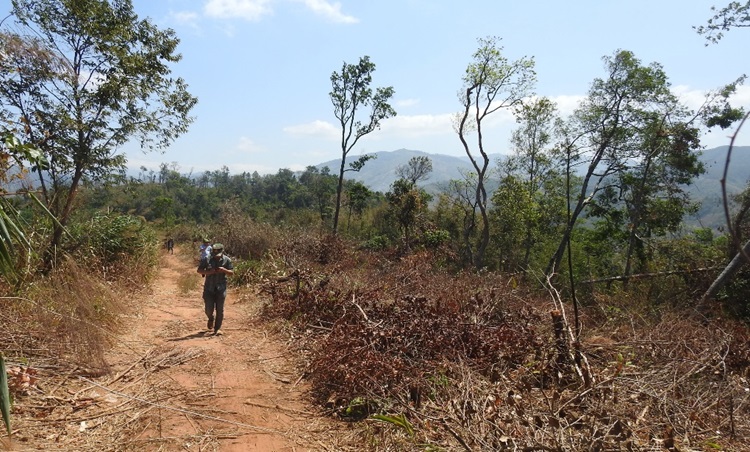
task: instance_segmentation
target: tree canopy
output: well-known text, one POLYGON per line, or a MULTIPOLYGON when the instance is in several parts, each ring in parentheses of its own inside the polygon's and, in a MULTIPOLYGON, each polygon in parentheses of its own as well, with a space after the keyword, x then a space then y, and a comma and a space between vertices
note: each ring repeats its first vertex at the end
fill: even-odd
POLYGON ((717 9, 714 5, 711 9, 715 14, 707 21, 706 25, 695 27, 699 34, 704 35, 709 43, 716 43, 723 38, 725 32, 733 28, 739 28, 750 27, 750 1, 743 2, 737 1, 732 1, 727 6, 717 9))
POLYGON ((62 0, 13 0, 14 26, 8 26, 0 36, 0 48, 3 57, 0 61, 0 100, 5 115, 23 131, 24 137, 47 156, 50 164, 46 171, 38 167, 44 200, 60 221, 54 228, 51 247, 59 246, 62 230, 74 206, 76 192, 83 180, 99 180, 124 167, 126 158, 118 152, 120 146, 132 140, 139 142, 144 151, 165 148, 177 137, 186 131, 193 118, 188 115, 198 100, 188 93, 186 81, 171 76, 171 66, 182 58, 176 51, 179 41, 171 29, 160 30, 147 19, 138 19, 130 0, 82 0, 73 2, 62 0))
POLYGON ((514 61, 508 60, 502 53, 503 48, 499 44, 499 39, 495 37, 479 38, 479 47, 473 55, 472 62, 467 66, 463 80, 463 86, 458 96, 463 109, 456 118, 456 126, 459 138, 466 154, 474 167, 477 175, 473 213, 478 209, 481 219, 482 229, 479 240, 475 247, 466 247, 474 253, 471 259, 477 268, 484 266, 484 254, 490 239, 490 224, 487 211, 488 194, 485 185, 489 163, 489 158, 483 133, 483 125, 488 116, 502 109, 511 108, 521 103, 523 99, 531 94, 536 78, 533 58, 524 58, 514 61), (474 139, 474 145, 470 144, 470 139, 474 139))
MULTIPOLYGON (((362 56, 357 64, 344 63, 340 72, 333 72, 330 78, 332 87, 329 95, 334 108, 334 115, 339 121, 341 129, 341 148, 342 156, 336 193, 336 200, 333 223, 333 232, 337 233, 344 174, 346 170, 346 160, 349 153, 361 138, 379 128, 384 119, 396 116, 396 112, 388 102, 393 96, 395 92, 393 87, 380 87, 373 90, 370 86, 372 82, 372 74, 376 68, 375 64, 371 62, 369 56, 362 56), (362 113, 361 109, 369 107, 364 120, 360 118, 362 113)), ((363 156, 351 165, 350 170, 359 171, 370 156, 363 156)))

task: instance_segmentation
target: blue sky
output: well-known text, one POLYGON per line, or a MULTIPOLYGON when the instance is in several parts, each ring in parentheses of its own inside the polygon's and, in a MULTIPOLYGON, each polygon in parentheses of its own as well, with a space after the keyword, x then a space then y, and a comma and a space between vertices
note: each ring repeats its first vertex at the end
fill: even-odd
MULTIPOLYGON (((228 166, 231 172, 256 171, 262 174, 274 173, 280 168, 298 169, 340 157, 339 131, 329 97, 331 72, 340 70, 343 62, 354 63, 365 54, 377 65, 372 86, 394 86, 395 94, 392 103, 399 115, 384 122, 382 128, 360 141, 350 155, 404 148, 452 155, 464 155, 450 118, 460 108, 457 93, 462 84, 461 78, 480 37, 499 36, 507 58, 535 57, 538 94, 552 98, 563 113, 570 113, 595 78, 605 76, 602 59, 620 49, 631 50, 644 63, 661 62, 674 90, 690 105, 697 106, 706 90, 715 89, 745 73, 750 74, 750 61, 747 57, 750 29, 733 29, 717 44, 708 45, 693 29, 711 17, 711 5, 723 6, 730 0, 544 0, 340 0, 132 0, 138 16, 151 18, 160 28, 173 28, 181 40, 178 50, 184 59, 174 67, 174 74, 183 77, 199 101, 193 113, 197 117, 189 132, 177 140, 165 153, 144 154, 135 146, 123 147, 131 167, 157 168, 160 163, 175 163, 181 173, 196 173, 228 166)), ((510 113, 497 115, 486 143, 491 152, 508 153, 510 131, 516 126, 510 113)), ((715 132, 703 139, 708 148, 728 143, 727 133, 715 132)), ((750 108, 750 87, 742 87, 736 104, 750 108)), ((750 143, 750 132, 744 130, 739 144, 750 143)))

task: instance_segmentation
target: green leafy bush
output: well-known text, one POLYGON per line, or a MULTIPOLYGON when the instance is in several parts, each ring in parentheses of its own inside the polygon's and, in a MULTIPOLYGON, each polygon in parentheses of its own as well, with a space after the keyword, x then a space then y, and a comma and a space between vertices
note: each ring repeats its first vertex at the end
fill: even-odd
POLYGON ((367 250, 378 251, 386 249, 389 245, 389 241, 387 237, 381 235, 377 235, 364 242, 362 245, 362 248, 367 250))
POLYGON ((426 247, 431 248, 437 248, 445 244, 449 243, 450 239, 451 239, 449 231, 440 229, 431 229, 424 232, 422 236, 422 241, 426 247))
POLYGON ((141 284, 152 276, 158 260, 159 241, 155 230, 142 219, 134 216, 111 213, 97 212, 88 221, 78 223, 70 228, 71 234, 78 245, 74 254, 77 259, 87 261, 89 269, 97 265, 106 278, 128 280, 136 284, 141 284))
POLYGON ((231 280, 231 284, 238 286, 245 286, 257 282, 256 274, 260 265, 260 261, 248 260, 240 260, 234 263, 234 274, 231 280))

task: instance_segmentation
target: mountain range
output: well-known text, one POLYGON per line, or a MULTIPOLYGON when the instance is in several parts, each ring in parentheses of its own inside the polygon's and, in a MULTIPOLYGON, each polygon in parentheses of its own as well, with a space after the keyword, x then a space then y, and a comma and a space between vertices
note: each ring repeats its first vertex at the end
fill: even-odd
MULTIPOLYGON (((374 152, 375 159, 369 160, 359 172, 350 171, 345 173, 345 178, 360 182, 367 186, 371 190, 384 193, 390 190, 391 184, 398 179, 396 172, 397 168, 407 164, 413 157, 426 156, 432 161, 433 170, 428 179, 417 184, 429 192, 434 192, 438 191, 451 180, 462 179, 462 174, 468 171, 474 171, 468 157, 460 157, 422 152, 417 150, 400 149, 393 151, 374 152)), ((316 165, 319 169, 328 166, 332 174, 337 174, 342 159, 336 159, 316 165)), ((491 166, 495 165, 501 154, 491 155, 491 166)), ((357 157, 348 159, 348 161, 354 161, 357 157)))
MULTIPOLYGON (((707 172, 697 178, 686 190, 694 201, 699 202, 701 206, 697 213, 690 218, 686 218, 687 223, 708 227, 720 227, 726 224, 722 198, 721 185, 729 146, 722 146, 715 148, 704 150, 700 158, 707 172)), ((750 178, 750 146, 735 146, 732 151, 730 162, 726 178, 726 191, 729 196, 742 192, 748 185, 750 178)))
MULTIPOLYGON (((396 170, 399 166, 406 165, 412 157, 427 156, 432 162, 433 170, 429 178, 418 185, 431 193, 439 193, 452 179, 462 179, 462 174, 474 170, 468 158, 428 153, 416 150, 400 149, 392 151, 375 152, 376 158, 368 161, 359 172, 346 172, 345 177, 362 183, 374 191, 387 192, 393 182, 397 179, 396 170)), ((728 145, 702 151, 700 158, 707 171, 686 188, 692 199, 701 203, 698 213, 685 220, 688 224, 696 226, 719 227, 725 223, 721 194, 721 182, 727 155, 728 145)), ((727 194, 739 193, 746 187, 750 176, 750 146, 734 146, 732 154, 726 184, 727 194)), ((329 167, 333 174, 337 174, 341 159, 318 163, 317 168, 329 167)), ((496 165, 502 154, 490 155, 492 167, 496 165)), ((350 161, 357 160, 351 157, 350 161)))

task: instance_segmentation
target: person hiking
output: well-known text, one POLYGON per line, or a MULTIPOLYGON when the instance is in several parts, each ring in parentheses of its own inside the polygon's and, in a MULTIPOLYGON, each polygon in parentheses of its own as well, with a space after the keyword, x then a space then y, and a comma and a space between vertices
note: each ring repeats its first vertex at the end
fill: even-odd
POLYGON ((167 241, 166 243, 167 251, 169 254, 173 254, 174 244, 174 240, 170 237, 167 241))
POLYGON ((218 336, 223 334, 221 330, 224 314, 224 303, 226 298, 227 280, 227 276, 232 276, 234 273, 231 259, 224 254, 224 246, 220 243, 215 243, 211 248, 210 257, 201 260, 197 269, 197 272, 205 277, 204 284, 203 297, 205 308, 205 313, 208 319, 207 324, 207 330, 213 330, 214 334, 218 336))

